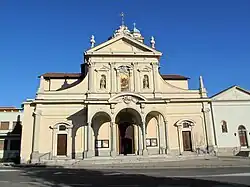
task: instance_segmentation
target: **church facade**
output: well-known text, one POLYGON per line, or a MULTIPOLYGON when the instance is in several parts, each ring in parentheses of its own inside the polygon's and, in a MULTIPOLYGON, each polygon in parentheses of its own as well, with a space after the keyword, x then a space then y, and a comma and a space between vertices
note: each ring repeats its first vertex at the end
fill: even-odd
POLYGON ((80 73, 46 73, 40 76, 40 84, 35 98, 27 100, 23 103, 24 110, 21 155, 21 162, 40 162, 44 160, 65 159, 86 159, 96 157, 107 157, 114 158, 120 155, 139 155, 146 156, 159 154, 174 155, 196 154, 197 150, 213 149, 214 143, 214 132, 209 101, 201 76, 199 80, 200 87, 194 91, 188 88, 188 78, 180 75, 162 75, 159 71, 160 58, 163 54, 155 49, 155 41, 152 36, 149 46, 144 43, 144 38, 138 29, 129 30, 123 23, 107 41, 95 46, 95 38, 91 37, 91 48, 85 51, 80 73))

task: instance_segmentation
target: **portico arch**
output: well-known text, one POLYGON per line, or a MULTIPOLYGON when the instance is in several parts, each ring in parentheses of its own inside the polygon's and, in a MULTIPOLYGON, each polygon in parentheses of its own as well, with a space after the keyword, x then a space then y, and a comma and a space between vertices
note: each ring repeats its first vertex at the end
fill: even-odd
POLYGON ((152 154, 163 154, 167 153, 168 142, 167 137, 167 122, 165 117, 161 112, 157 111, 151 111, 146 115, 145 119, 146 123, 146 139, 147 147, 151 155, 152 154))
POLYGON ((119 154, 127 155, 130 154, 140 154, 140 153, 142 149, 141 143, 142 145, 142 139, 141 135, 142 129, 142 118, 139 112, 136 110, 132 108, 126 108, 121 110, 117 113, 115 118, 115 122, 118 126, 117 147, 119 154))
POLYGON ((91 133, 92 145, 91 145, 94 151, 95 156, 100 156, 109 154, 110 150, 111 135, 110 130, 110 126, 111 118, 109 114, 105 112, 101 111, 96 113, 95 113, 91 120, 91 133))

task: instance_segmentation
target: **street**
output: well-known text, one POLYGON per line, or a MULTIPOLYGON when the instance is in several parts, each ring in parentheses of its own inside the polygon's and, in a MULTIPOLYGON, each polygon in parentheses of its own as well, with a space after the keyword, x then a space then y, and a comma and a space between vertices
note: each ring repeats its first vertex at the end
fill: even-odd
POLYGON ((217 168, 175 169, 113 169, 103 170, 77 169, 55 168, 46 168, 40 167, 32 168, 0 168, 0 187, 29 187, 33 186, 48 187, 69 187, 86 186, 105 187, 109 186, 116 187, 123 187, 128 186, 135 187, 139 186, 162 187, 169 187, 173 186, 178 187, 184 187, 189 186, 196 187, 203 187, 214 186, 218 187, 235 186, 240 186, 245 187, 250 185, 250 167, 234 168, 217 168))

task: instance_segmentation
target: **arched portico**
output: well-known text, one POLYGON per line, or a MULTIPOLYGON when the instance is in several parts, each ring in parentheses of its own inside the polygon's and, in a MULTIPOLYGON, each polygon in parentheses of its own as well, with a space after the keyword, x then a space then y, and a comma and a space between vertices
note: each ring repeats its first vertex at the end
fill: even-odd
POLYGON ((91 139, 92 145, 91 145, 94 151, 94 156, 98 156, 107 155, 110 151, 110 147, 111 137, 110 128, 111 118, 108 113, 101 111, 102 112, 98 112, 92 117, 91 124, 91 130, 92 128, 91 139))
POLYGON ((146 115, 145 119, 146 123, 146 139, 147 147, 151 155, 152 154, 166 154, 169 146, 168 145, 168 138, 167 131, 168 133, 167 126, 167 122, 165 117, 161 112, 157 111, 151 111, 146 115))
POLYGON ((147 154, 145 136, 145 124, 141 115, 138 111, 132 108, 125 108, 121 110, 115 115, 115 124, 117 124, 117 136, 116 140, 117 144, 116 146, 117 150, 118 153, 123 155, 134 154, 147 154))

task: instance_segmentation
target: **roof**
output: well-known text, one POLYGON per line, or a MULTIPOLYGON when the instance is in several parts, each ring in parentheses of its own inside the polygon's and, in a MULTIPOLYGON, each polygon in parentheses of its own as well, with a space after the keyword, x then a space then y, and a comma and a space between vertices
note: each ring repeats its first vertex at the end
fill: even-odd
POLYGON ((166 75, 161 75, 164 80, 187 80, 190 78, 181 75, 171 74, 164 74, 166 75))
MULTIPOLYGON (((76 79, 74 78, 79 78, 83 75, 80 73, 46 73, 39 76, 39 79, 42 75, 45 79, 53 78, 55 79, 58 78, 69 78, 76 79)), ((161 75, 164 80, 186 80, 190 78, 181 75, 171 74, 166 75, 165 73, 165 75, 161 75)))
POLYGON ((234 86, 230 86, 229 88, 223 90, 218 93, 217 93, 210 97, 213 98, 223 93, 224 92, 225 92, 233 88, 235 88, 245 93, 250 94, 250 91, 244 89, 236 85, 232 85, 234 86))
POLYGON ((80 73, 62 73, 48 72, 50 73, 46 73, 39 76, 39 79, 42 75, 45 79, 54 78, 69 78, 76 79, 74 78, 79 78, 83 75, 80 73))
POLYGON ((0 106, 0 112, 4 111, 9 112, 14 111, 18 111, 22 110, 22 109, 11 106, 0 106))

